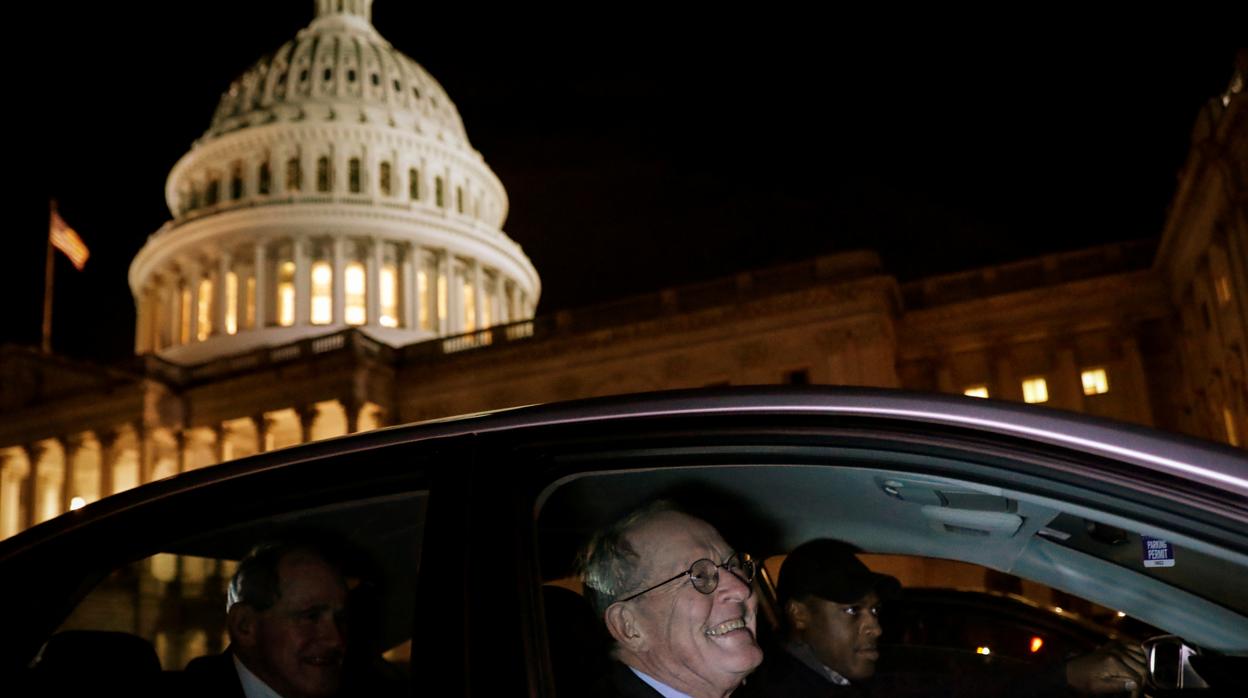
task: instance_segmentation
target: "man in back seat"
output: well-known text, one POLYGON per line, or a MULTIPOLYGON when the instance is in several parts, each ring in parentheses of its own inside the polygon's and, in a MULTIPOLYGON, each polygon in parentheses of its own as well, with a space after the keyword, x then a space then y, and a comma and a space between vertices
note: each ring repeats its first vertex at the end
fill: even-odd
POLYGON ((340 690, 347 645, 346 618, 347 586, 340 562, 330 552, 309 541, 282 541, 258 545, 240 563, 229 587, 227 606, 230 646, 224 654, 194 659, 184 673, 189 694, 251 698, 303 698, 335 696, 340 690))

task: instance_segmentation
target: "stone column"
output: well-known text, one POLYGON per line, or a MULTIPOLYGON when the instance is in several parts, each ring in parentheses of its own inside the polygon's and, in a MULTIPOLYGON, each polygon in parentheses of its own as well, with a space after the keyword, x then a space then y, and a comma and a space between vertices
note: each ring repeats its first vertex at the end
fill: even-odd
POLYGON ((459 264, 454 260, 447 260, 447 296, 448 334, 458 334, 465 331, 463 312, 463 286, 459 264))
POLYGON ((481 266, 475 259, 471 264, 470 271, 470 279, 473 288, 474 314, 474 329, 477 330, 483 329, 484 323, 483 311, 484 305, 484 289, 483 276, 481 266))
POLYGON ((345 247, 347 242, 343 236, 337 234, 332 240, 332 272, 333 276, 332 285, 332 321, 334 325, 342 325, 345 321, 345 247))
POLYGON ((261 413, 260 414, 252 415, 250 419, 252 420, 256 434, 256 453, 263 453, 267 451, 267 435, 271 422, 265 414, 261 413))
POLYGON ((265 327, 267 323, 267 302, 269 296, 267 286, 267 249, 265 241, 259 239, 255 244, 253 252, 254 256, 255 302, 254 314, 256 330, 265 327))
POLYGON ((176 428, 171 430, 175 440, 176 460, 175 470, 178 474, 186 472, 187 458, 187 444, 189 437, 185 428, 176 428))
POLYGON ((28 464, 28 472, 26 480, 23 484, 23 490, 22 494, 26 503, 26 519, 23 528, 29 528, 37 523, 38 507, 38 478, 40 462, 47 449, 42 443, 37 443, 24 444, 22 448, 26 453, 28 464))
POLYGON ((418 300, 416 292, 415 280, 417 267, 416 262, 420 250, 410 243, 406 243, 400 248, 402 257, 400 267, 400 326, 407 329, 417 328, 417 321, 416 304, 418 300))
POLYGON ((145 427, 141 420, 137 420, 132 423, 132 427, 135 435, 136 445, 139 463, 139 471, 138 476, 140 485, 150 482, 152 478, 151 467, 152 460, 150 456, 150 448, 145 427))
POLYGON ((114 485, 114 472, 117 456, 116 446, 119 433, 114 429, 96 431, 96 438, 100 446, 100 455, 99 490, 101 499, 113 493, 114 485))
POLYGON ((379 325, 380 307, 380 271, 383 265, 383 242, 375 238, 369 242, 369 252, 366 263, 366 324, 375 327, 379 325))
POLYGON ((149 287, 145 283, 135 299, 136 303, 135 348, 137 354, 143 354, 151 351, 151 325, 152 307, 149 287))
POLYGON ((194 342, 198 341, 199 331, 199 304, 200 282, 202 278, 202 272, 198 264, 195 264, 190 267, 187 282, 189 286, 190 293, 189 314, 189 342, 194 342))
MULTIPOLYGON (((213 335, 227 335, 228 331, 226 324, 228 295, 227 291, 228 275, 232 266, 232 256, 228 250, 222 249, 218 252, 217 267, 217 282, 214 288, 213 309, 213 335)), ((235 297, 236 301, 234 321, 237 329, 238 323, 237 302, 238 296, 236 287, 235 297)))
POLYGON ((434 325, 440 335, 453 334, 451 318, 452 314, 451 288, 453 280, 449 251, 443 250, 435 253, 435 278, 431 279, 431 289, 433 308, 436 314, 434 325), (445 312, 441 311, 445 308, 445 312))
POLYGON ((1080 373, 1076 362, 1073 346, 1063 341, 1055 351, 1055 374, 1053 380, 1053 385, 1049 387, 1051 405, 1057 407, 1081 412, 1085 412, 1085 404, 1080 373))
POLYGON ((312 439, 312 429, 319 414, 319 408, 314 404, 298 406, 296 409, 300 425, 300 435, 301 443, 309 443, 312 439))
POLYGON ((222 423, 217 423, 212 428, 214 439, 214 443, 213 447, 214 453, 214 458, 217 464, 225 462, 225 442, 229 435, 228 428, 222 423))
POLYGON ((361 408, 359 401, 355 399, 347 398, 349 399, 340 399, 339 402, 343 409, 345 417, 347 434, 352 434, 358 432, 359 428, 358 424, 361 408))
POLYGON ((63 455, 61 503, 62 512, 69 511, 74 489, 74 460, 83 443, 82 435, 77 435, 56 437, 62 447, 63 455))
MULTIPOLYGON (((1124 338, 1120 344, 1120 348, 1126 369, 1126 374, 1125 378, 1131 394, 1131 402, 1134 406, 1132 417, 1137 423, 1148 426, 1153 426, 1154 420, 1146 377, 1146 372, 1137 342, 1132 331, 1126 330, 1118 334, 1124 338)), ((1110 376, 1110 391, 1115 389, 1112 381, 1116 380, 1116 376, 1110 376)), ((1220 419, 1222 415, 1215 415, 1220 419)))
POLYGON ((307 325, 310 319, 311 277, 310 261, 308 251, 309 242, 305 236, 295 236, 293 243, 295 270, 295 326, 307 325))
POLYGON ((990 387, 990 394, 1005 400, 1021 401, 1023 397, 1021 387, 1010 357, 1008 346, 996 346, 991 349, 989 354, 993 362, 996 385, 990 387))

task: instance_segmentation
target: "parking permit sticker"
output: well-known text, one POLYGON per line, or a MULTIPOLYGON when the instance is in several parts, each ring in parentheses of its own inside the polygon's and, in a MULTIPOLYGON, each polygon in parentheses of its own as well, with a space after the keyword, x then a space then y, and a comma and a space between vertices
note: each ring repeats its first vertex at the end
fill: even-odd
POLYGON ((1142 536, 1143 556, 1143 564, 1145 568, 1162 567, 1173 567, 1175 563, 1173 547, 1169 542, 1147 536, 1142 536))

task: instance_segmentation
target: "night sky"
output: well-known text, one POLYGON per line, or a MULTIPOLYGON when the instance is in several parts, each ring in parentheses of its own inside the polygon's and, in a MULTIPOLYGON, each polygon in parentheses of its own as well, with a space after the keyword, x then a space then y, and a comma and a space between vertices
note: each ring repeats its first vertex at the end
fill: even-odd
MULTIPOLYGON (((458 107, 472 143, 506 186, 512 207, 504 229, 529 255, 543 279, 539 314, 839 250, 872 248, 902 280, 1054 251, 1159 235, 1198 108, 1230 82, 1237 35, 1221 42, 1204 32, 1171 30, 1175 38, 1104 39, 1122 34, 1029 25, 1030 36, 952 34, 854 18, 837 21, 782 6, 746 13, 723 4, 679 10, 664 5, 570 6, 522 14, 493 14, 482 6, 376 0, 373 20, 380 33, 439 80, 458 107)), ((134 312, 126 277, 129 261, 166 219, 164 185, 169 169, 207 127, 219 96, 248 66, 292 37, 311 20, 313 0, 55 3, 9 27, 18 46, 6 114, 16 183, 9 184, 4 318, 0 341, 38 344, 49 196, 92 250, 86 271, 78 273, 58 254, 54 349, 71 356, 110 362, 132 353, 134 312)))

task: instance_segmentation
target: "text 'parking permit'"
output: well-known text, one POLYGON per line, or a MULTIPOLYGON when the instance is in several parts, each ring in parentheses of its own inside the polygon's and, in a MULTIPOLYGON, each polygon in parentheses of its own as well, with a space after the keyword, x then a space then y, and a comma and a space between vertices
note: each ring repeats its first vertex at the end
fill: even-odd
POLYGON ((1173 546, 1167 541, 1147 536, 1142 536, 1142 559, 1144 567, 1148 568, 1165 567, 1173 567, 1175 563, 1173 546))

